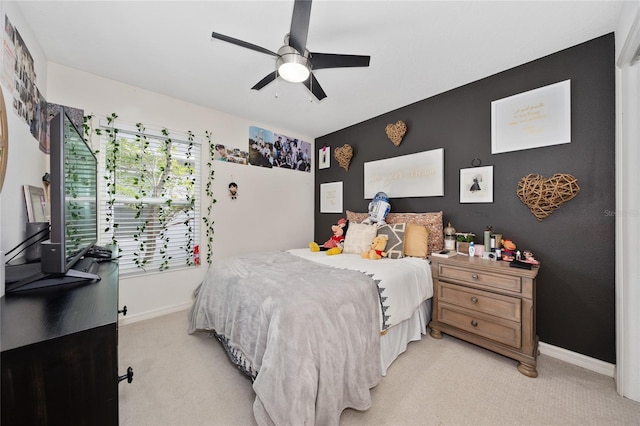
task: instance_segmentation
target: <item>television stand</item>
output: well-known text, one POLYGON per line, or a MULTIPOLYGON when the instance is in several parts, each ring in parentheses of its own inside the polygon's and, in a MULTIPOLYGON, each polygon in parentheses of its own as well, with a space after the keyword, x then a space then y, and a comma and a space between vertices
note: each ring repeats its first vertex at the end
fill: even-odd
MULTIPOLYGON (((53 288, 49 290, 22 292, 0 298, 0 346, 1 406, 0 421, 2 425, 30 425, 109 426, 118 425, 118 300, 118 262, 101 262, 97 272, 102 278, 99 284, 81 285, 53 288)), ((122 370, 129 366, 124 364, 122 370)))
POLYGON ((8 294, 15 292, 25 291, 61 285, 70 284, 94 282, 100 280, 100 276, 95 273, 99 266, 96 259, 87 257, 80 260, 70 269, 63 275, 55 275, 44 273, 40 271, 41 267, 40 263, 31 263, 11 266, 6 269, 6 282, 5 293, 8 294))

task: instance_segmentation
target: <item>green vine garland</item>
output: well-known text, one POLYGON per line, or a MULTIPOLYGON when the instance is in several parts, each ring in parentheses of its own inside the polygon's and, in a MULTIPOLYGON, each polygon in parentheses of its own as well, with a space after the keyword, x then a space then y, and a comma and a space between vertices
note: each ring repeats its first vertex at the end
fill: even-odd
MULTIPOLYGON (((160 172, 157 185, 161 188, 160 193, 149 194, 147 188, 149 183, 143 172, 133 178, 131 185, 139 191, 133 195, 137 202, 132 206, 135 210, 135 218, 138 222, 133 237, 136 242, 136 249, 133 254, 133 260, 136 266, 144 270, 149 261, 149 257, 155 250, 155 237, 143 237, 148 230, 150 217, 144 216, 153 216, 159 223, 160 234, 155 234, 161 242, 159 250, 162 260, 158 270, 162 271, 169 268, 169 262, 172 258, 169 251, 170 238, 165 228, 172 216, 172 201, 167 192, 170 185, 173 161, 172 152, 173 143, 168 130, 164 127, 161 132, 164 138, 160 150, 163 154, 164 162, 157 167, 160 172), (147 196, 166 198, 165 204, 151 210, 144 204, 147 196)), ((85 141, 90 134, 107 137, 107 148, 105 154, 105 162, 106 204, 104 233, 111 233, 111 243, 117 246, 116 232, 119 226, 115 221, 116 190, 117 180, 117 168, 123 149, 115 123, 118 116, 115 112, 106 117, 108 127, 92 129, 93 115, 84 116, 85 141)), ((212 257, 213 223, 211 219, 212 207, 216 201, 212 192, 213 174, 211 159, 214 158, 214 145, 211 141, 211 133, 206 130, 205 134, 209 147, 210 158, 208 163, 209 171, 205 190, 209 203, 206 216, 202 218, 206 226, 207 242, 207 262, 211 263, 212 257)), ((187 175, 181 183, 188 188, 194 189, 196 184, 195 167, 193 163, 193 152, 195 136, 193 132, 187 131, 188 144, 183 165, 187 175)), ((186 242, 183 248, 187 255, 185 259, 188 266, 194 266, 194 239, 192 218, 187 217, 184 222, 186 242)), ((134 160, 139 163, 140 170, 144 170, 144 153, 150 144, 145 134, 146 129, 142 123, 136 123, 135 141, 142 148, 135 155, 134 160)), ((186 196, 187 203, 182 210, 187 216, 195 210, 197 196, 191 189, 186 196)), ((121 253, 122 248, 118 247, 121 253)))
POLYGON ((213 189, 212 190, 215 171, 213 169, 213 161, 215 153, 215 146, 212 141, 211 133, 206 130, 205 135, 209 148, 209 157, 207 163, 208 171, 207 182, 205 188, 205 192, 209 201, 207 209, 207 215, 202 217, 202 219, 206 227, 207 243, 207 263, 211 264, 213 259, 212 255, 213 249, 214 222, 212 219, 212 215, 213 205, 218 201, 214 198, 213 189))

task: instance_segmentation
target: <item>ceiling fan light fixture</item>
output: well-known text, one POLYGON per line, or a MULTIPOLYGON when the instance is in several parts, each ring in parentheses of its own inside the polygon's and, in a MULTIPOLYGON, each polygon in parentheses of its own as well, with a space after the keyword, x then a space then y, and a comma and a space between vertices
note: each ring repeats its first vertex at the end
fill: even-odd
POLYGON ((299 54, 296 50, 289 46, 283 46, 278 52, 277 67, 278 73, 280 77, 289 82, 298 83, 306 81, 310 74, 310 62, 307 58, 299 54))

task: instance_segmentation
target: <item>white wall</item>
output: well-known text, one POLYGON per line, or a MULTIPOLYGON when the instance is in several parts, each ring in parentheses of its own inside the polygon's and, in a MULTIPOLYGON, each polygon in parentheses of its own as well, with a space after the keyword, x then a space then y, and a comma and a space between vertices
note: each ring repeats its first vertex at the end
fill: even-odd
MULTIPOLYGON (((213 249, 213 259, 220 259, 235 254, 272 249, 283 249, 306 246, 313 238, 314 174, 283 169, 271 169, 213 161, 215 176, 213 190, 217 202, 214 206, 215 231, 213 249), (232 180, 238 184, 238 198, 232 201, 228 195, 228 185, 232 180)), ((84 109, 86 113, 104 116, 116 112, 121 120, 131 123, 141 122, 147 127, 167 128, 171 132, 185 132, 191 129, 203 142, 203 154, 209 154, 204 137, 206 129, 213 134, 212 142, 248 150, 248 126, 255 125, 315 144, 313 139, 305 135, 291 133, 284 129, 215 111, 53 63, 48 64, 48 101, 84 109)), ((120 279, 120 305, 127 305, 131 316, 146 317, 180 308, 191 302, 193 289, 201 282, 207 266, 188 270, 145 275, 144 277, 120 279)), ((206 234, 203 225, 200 244, 206 248, 206 234)), ((202 164, 203 175, 208 171, 205 158, 202 164)), ((200 200, 205 200, 204 183, 200 200)))
MULTIPOLYGON (((13 104, 14 93, 12 87, 2 85, 2 89, 7 113, 8 136, 9 140, 7 169, 0 199, 0 247, 5 253, 26 238, 26 223, 27 219, 23 188, 25 184, 42 187, 42 177, 48 169, 48 157, 39 150, 39 143, 30 133, 29 125, 16 113, 13 104)), ((2 21, 2 39, 5 39, 4 24, 5 12, 9 17, 11 23, 17 28, 29 51, 34 61, 36 76, 36 84, 42 93, 46 93, 46 71, 47 61, 38 43, 33 36, 21 13, 11 4, 0 2, 0 14, 2 21)), ((3 60, 5 52, 2 50, 3 60)))
MULTIPOLYGON (((104 116, 116 112, 121 120, 131 123, 141 122, 149 128, 166 128, 174 132, 193 131, 203 143, 202 173, 208 173, 206 156, 209 151, 204 138, 205 130, 213 134, 212 142, 248 150, 248 127, 254 125, 310 142, 313 148, 314 140, 307 135, 295 134, 285 129, 215 111, 52 63, 48 63, 38 43, 32 36, 28 23, 12 5, 0 1, 0 12, 7 12, 11 21, 19 31, 34 59, 37 76, 37 86, 49 102, 76 107, 98 116, 104 116)), ((246 252, 306 246, 313 239, 314 174, 281 169, 268 169, 213 161, 215 175, 213 191, 218 202, 214 206, 213 216, 215 231, 212 257, 219 259, 232 255, 246 252), (228 197, 228 183, 233 180, 240 186, 237 201, 228 197)), ((30 134, 28 125, 13 111, 11 90, 3 86, 8 113, 9 143, 9 164, 0 201, 1 232, 0 237, 1 249, 6 252, 25 238, 26 211, 22 188, 24 184, 42 186, 41 178, 48 169, 49 157, 39 151, 37 141, 30 134)), ((153 273, 137 278, 120 279, 120 304, 128 306, 128 319, 143 318, 186 307, 191 301, 193 289, 201 282, 207 268, 206 262, 202 267, 159 274, 153 273)), ((202 225, 201 245, 206 248, 206 233, 202 225)), ((203 184, 201 198, 205 199, 203 184)))
MULTIPOLYGON (((213 257, 218 259, 245 252, 306 246, 313 238, 314 195, 313 174, 282 169, 268 169, 213 161, 215 176, 213 191, 218 202, 214 205, 213 218, 215 222, 213 257), (228 183, 233 180, 240 186, 238 200, 228 198, 228 183)), ((205 130, 213 133, 213 142, 248 150, 248 127, 254 125, 310 142, 313 150, 314 140, 307 135, 297 134, 246 118, 241 118, 187 103, 56 64, 48 63, 28 24, 14 4, 0 1, 0 9, 2 20, 6 12, 24 40, 34 60, 37 77, 36 83, 47 101, 84 109, 85 112, 103 116, 115 112, 124 121, 131 123, 142 122, 148 127, 167 128, 171 131, 180 132, 192 131, 203 140, 205 130)), ((11 89, 3 86, 8 115, 9 141, 9 164, 0 200, 0 249, 6 252, 25 238, 26 211, 22 187, 26 184, 41 186, 43 174, 48 170, 49 156, 39 152, 38 141, 29 133, 29 127, 13 110, 11 89)), ((191 302, 193 289, 201 282, 206 270, 205 265, 199 268, 159 274, 147 274, 143 277, 122 279, 120 289, 120 304, 128 307, 128 319, 146 317, 184 307, 191 302)), ((206 247, 206 233, 202 225, 201 246, 206 247)), ((205 158, 202 164, 203 174, 208 172, 205 158)), ((209 153, 207 147, 203 145, 203 154, 209 153)), ((205 200, 204 185, 201 199, 205 200)))
POLYGON ((621 395, 640 402, 640 265, 637 260, 640 247, 640 198, 637 184, 640 180, 640 170, 637 165, 640 158, 640 123, 638 119, 640 115, 640 62, 630 67, 629 62, 640 46, 640 0, 625 2, 616 30, 616 59, 618 67, 616 71, 617 88, 616 157, 616 254, 616 347, 617 363, 616 382, 618 391, 621 395))

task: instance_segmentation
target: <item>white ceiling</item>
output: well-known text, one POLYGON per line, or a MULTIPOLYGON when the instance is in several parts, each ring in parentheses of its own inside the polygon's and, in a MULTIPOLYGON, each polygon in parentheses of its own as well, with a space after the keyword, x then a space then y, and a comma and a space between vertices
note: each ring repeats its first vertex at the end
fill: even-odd
POLYGON ((277 52, 290 26, 293 0, 268 1, 21 1, 19 6, 50 61, 256 121, 270 124, 313 137, 318 137, 432 96, 614 31, 622 5, 620 1, 359 1, 315 0, 312 5, 307 48, 316 52, 371 55, 369 68, 322 69, 314 73, 328 96, 322 102, 312 99, 304 86, 278 80, 259 91, 249 89, 275 68, 275 57, 210 38, 212 30, 277 52))

